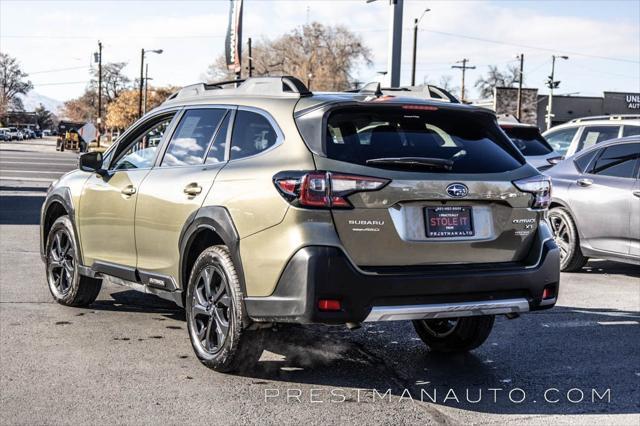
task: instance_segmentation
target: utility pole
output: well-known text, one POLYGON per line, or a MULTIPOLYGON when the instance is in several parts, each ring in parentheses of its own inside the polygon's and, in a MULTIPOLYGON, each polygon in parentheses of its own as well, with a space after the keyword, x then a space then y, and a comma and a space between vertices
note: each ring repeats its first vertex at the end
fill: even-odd
POLYGON ((252 51, 252 40, 250 36, 248 39, 248 75, 250 79, 252 76, 253 67, 252 62, 253 64, 252 51))
POLYGON ((430 9, 426 8, 423 12, 420 18, 416 18, 414 21, 413 44, 412 70, 411 86, 415 86, 416 65, 417 47, 418 26, 420 22, 424 16, 430 9))
POLYGON ((98 134, 96 139, 97 147, 100 147, 100 142, 102 130, 102 45, 101 41, 98 41, 98 103, 98 115, 97 119, 98 129, 98 134))
POLYGON ((139 92, 139 99, 138 118, 142 117, 142 112, 143 94, 144 74, 143 76, 144 68, 145 50, 143 47, 141 50, 141 62, 140 71, 139 92))
POLYGON ((145 66, 144 88, 143 112, 143 114, 146 114, 147 109, 148 91, 148 79, 149 81, 148 72, 148 62, 145 66))
POLYGON ((469 69, 474 69, 477 67, 473 66, 468 66, 469 59, 465 58, 464 57, 461 61, 457 61, 456 63, 460 63, 463 65, 455 65, 451 66, 451 68, 456 69, 461 69, 462 71, 461 97, 461 102, 463 102, 464 104, 465 98, 465 78, 466 70, 469 69))
POLYGON ((556 58, 564 59, 565 60, 569 59, 568 56, 560 56, 552 55, 552 65, 551 74, 547 81, 547 86, 550 90, 548 100, 546 120, 546 126, 548 131, 552 126, 552 122, 553 114, 552 110, 553 106, 553 90, 559 87, 560 81, 555 81, 555 64, 556 58))
POLYGON ((524 54, 521 53, 518 57, 520 61, 519 73, 517 99, 517 119, 520 121, 522 117, 522 94, 523 76, 523 72, 524 54))

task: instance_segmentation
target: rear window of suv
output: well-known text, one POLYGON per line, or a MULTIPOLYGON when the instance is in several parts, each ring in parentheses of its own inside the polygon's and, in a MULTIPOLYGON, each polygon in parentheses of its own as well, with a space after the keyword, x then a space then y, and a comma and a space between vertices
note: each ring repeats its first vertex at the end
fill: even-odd
POLYGON ((502 128, 504 131, 525 156, 532 156, 545 155, 551 153, 553 150, 541 135, 537 128, 529 127, 515 127, 503 126, 502 128))
POLYGON ((433 162, 432 172, 466 173, 497 173, 516 169, 523 164, 508 150, 513 150, 508 141, 490 119, 467 111, 406 109, 398 107, 384 108, 360 108, 342 108, 330 114, 327 123, 325 150, 326 156, 332 159, 356 164, 405 170, 411 167, 406 164, 391 164, 392 160, 415 159, 423 164, 433 162), (446 168, 438 166, 438 162, 447 164, 446 168))

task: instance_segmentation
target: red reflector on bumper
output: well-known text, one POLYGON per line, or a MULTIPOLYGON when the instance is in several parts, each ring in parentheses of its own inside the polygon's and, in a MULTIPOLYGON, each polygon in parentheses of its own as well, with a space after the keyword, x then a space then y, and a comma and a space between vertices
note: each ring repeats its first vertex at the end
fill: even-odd
POLYGON ((550 299, 555 297, 555 289, 552 287, 545 287, 543 290, 542 299, 550 299))
POLYGON ((319 310, 324 311, 340 311, 341 309, 341 303, 339 300, 327 299, 320 299, 318 302, 318 306, 319 310))

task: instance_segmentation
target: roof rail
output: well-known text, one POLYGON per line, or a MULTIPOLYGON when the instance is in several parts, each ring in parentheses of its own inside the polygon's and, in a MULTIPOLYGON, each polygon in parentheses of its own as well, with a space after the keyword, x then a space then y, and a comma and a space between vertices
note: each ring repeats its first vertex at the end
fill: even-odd
POLYGON ((617 121, 626 120, 636 120, 640 119, 640 115, 632 114, 625 114, 623 115, 604 115, 587 117, 577 118, 570 121, 572 123, 586 122, 588 121, 605 120, 617 121))
POLYGON ((254 96, 299 97, 313 95, 306 86, 298 79, 292 76, 268 76, 266 77, 256 77, 245 79, 232 80, 210 83, 199 83, 183 87, 183 88, 169 97, 167 101, 184 98, 190 98, 204 96, 231 95, 240 96, 254 96), (237 85, 237 87, 225 87, 233 84, 237 85))

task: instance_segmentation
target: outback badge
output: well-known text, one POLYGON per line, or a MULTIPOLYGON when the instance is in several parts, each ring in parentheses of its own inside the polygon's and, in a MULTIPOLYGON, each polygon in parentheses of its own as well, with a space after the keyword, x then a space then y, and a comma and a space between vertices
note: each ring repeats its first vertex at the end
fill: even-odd
POLYGON ((447 194, 452 197, 456 198, 460 198, 464 197, 468 195, 468 187, 465 185, 461 183, 453 183, 449 185, 448 185, 446 189, 447 194))

